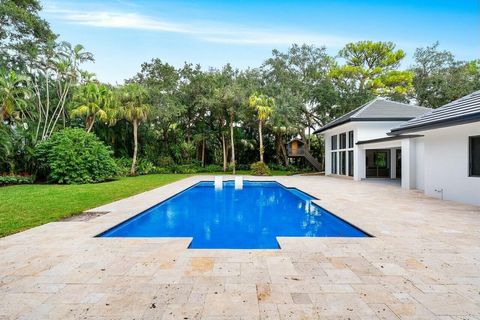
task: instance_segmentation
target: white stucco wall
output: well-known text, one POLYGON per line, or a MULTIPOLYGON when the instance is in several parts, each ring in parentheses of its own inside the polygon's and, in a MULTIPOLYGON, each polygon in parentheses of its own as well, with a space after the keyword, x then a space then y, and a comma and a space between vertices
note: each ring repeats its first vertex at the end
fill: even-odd
POLYGON ((425 174, 424 169, 425 158, 424 157, 425 153, 424 142, 424 137, 414 139, 416 140, 415 147, 416 147, 415 156, 415 188, 423 191, 425 187, 424 184, 424 178, 425 174))
POLYGON ((480 123, 475 123, 444 128, 419 133, 424 135, 424 160, 425 158, 424 171, 425 175, 424 188, 427 195, 440 198, 442 193, 435 191, 443 188, 443 198, 446 200, 452 200, 476 205, 480 205, 480 177, 468 177, 469 166, 468 137, 471 136, 480 135, 480 123))

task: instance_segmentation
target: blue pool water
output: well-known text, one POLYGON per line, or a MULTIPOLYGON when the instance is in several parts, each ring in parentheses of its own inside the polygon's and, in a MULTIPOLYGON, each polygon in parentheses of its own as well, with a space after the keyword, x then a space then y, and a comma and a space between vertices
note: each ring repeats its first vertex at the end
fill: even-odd
POLYGON ((215 190, 213 182, 202 182, 188 189, 103 233, 100 237, 193 237, 190 248, 268 249, 279 248, 276 236, 315 237, 364 237, 368 236, 360 230, 311 202, 315 199, 297 189, 286 188, 277 182, 256 182, 244 181, 243 189, 235 190, 233 181, 224 182, 222 190, 215 190))

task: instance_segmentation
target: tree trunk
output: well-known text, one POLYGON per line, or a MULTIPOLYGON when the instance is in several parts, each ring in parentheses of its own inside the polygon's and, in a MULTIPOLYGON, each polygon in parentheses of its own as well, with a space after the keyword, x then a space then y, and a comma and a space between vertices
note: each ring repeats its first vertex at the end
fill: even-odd
POLYGON ((282 153, 284 160, 286 168, 287 167, 289 166, 289 160, 288 158, 286 149, 284 144, 282 143, 281 142, 281 147, 282 153))
POLYGON ((236 170, 235 171, 236 163, 235 156, 234 137, 234 132, 233 123, 234 117, 233 112, 231 112, 230 121, 230 126, 231 144, 231 153, 232 151, 231 158, 231 162, 233 169, 233 174, 235 174, 236 170))
POLYGON ((133 175, 135 175, 136 171, 136 163, 137 159, 138 147, 137 132, 138 126, 137 119, 134 119, 133 122, 133 131, 134 145, 134 149, 132 163, 130 174, 133 175))
POLYGON ((87 123, 88 123, 87 127, 87 131, 85 132, 90 133, 93 127, 95 120, 94 116, 89 116, 87 119, 87 123))
POLYGON ((205 149, 206 145, 205 138, 203 138, 202 143, 202 150, 201 159, 202 167, 205 167, 205 149))
POLYGON ((223 158, 223 171, 226 172, 227 170, 227 154, 225 136, 223 132, 222 135, 222 140, 223 158))
POLYGON ((260 150, 260 161, 263 162, 264 160, 263 156, 264 150, 263 145, 262 128, 262 121, 259 121, 259 134, 260 150))

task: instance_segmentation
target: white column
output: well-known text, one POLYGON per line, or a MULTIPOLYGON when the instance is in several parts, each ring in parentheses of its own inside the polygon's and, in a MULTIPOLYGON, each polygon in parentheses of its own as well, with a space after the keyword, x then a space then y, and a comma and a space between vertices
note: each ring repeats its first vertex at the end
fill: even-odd
POLYGON ((415 157, 416 159, 415 150, 415 140, 411 139, 402 139, 402 159, 401 157, 402 164, 402 173, 401 184, 403 189, 415 189, 415 184, 416 179, 415 175, 416 173, 415 166, 415 157))
POLYGON ((331 137, 328 135, 324 135, 325 151, 325 175, 329 175, 332 173, 331 170, 331 137))
POLYGON ((396 179, 396 150, 398 149, 392 148, 390 150, 390 178, 392 179, 396 179))
POLYGON ((356 146, 354 148, 354 179, 355 181, 359 181, 366 178, 366 165, 365 161, 366 157, 365 151, 362 147, 356 146))

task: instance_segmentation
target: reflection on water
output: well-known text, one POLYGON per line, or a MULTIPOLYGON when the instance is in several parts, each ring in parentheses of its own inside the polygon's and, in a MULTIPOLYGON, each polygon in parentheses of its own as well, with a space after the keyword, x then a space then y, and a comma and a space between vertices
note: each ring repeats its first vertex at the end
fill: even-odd
POLYGON ((119 237, 194 237, 190 248, 279 248, 275 236, 340 237, 362 237, 366 235, 359 230, 315 205, 307 195, 289 190, 274 182, 251 182, 245 181, 243 189, 234 189, 234 182, 225 182, 221 190, 215 189, 213 183, 202 183, 164 202, 133 219, 109 231, 102 236, 119 237))

